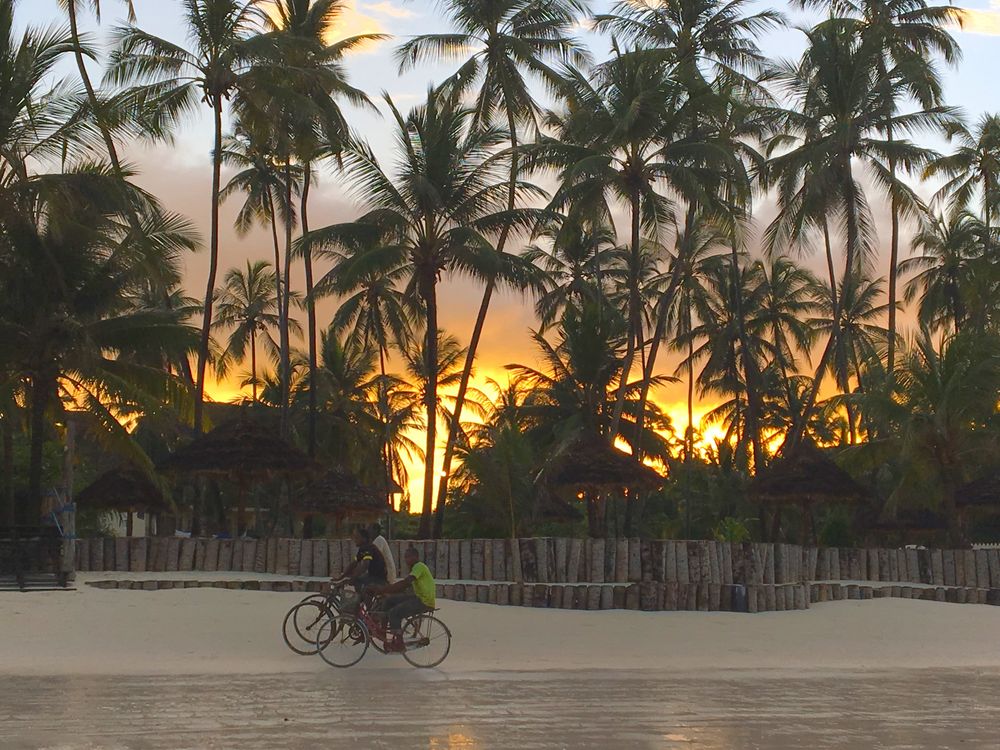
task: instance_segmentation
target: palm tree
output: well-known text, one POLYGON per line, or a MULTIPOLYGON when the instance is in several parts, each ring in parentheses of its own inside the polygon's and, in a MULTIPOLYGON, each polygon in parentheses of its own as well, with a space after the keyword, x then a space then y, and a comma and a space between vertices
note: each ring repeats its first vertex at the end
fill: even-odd
POLYGON ((365 348, 376 347, 378 351, 380 379, 377 398, 379 418, 382 424, 386 492, 389 492, 392 466, 389 451, 391 418, 390 393, 393 381, 387 374, 387 358, 392 347, 407 348, 412 340, 411 321, 412 310, 399 286, 405 279, 407 273, 405 252, 401 247, 382 244, 377 236, 340 238, 335 234, 327 240, 325 231, 319 230, 303 240, 312 245, 317 257, 334 260, 333 268, 315 285, 313 293, 317 299, 330 295, 340 296, 340 303, 331 325, 331 332, 338 336, 345 334, 365 348))
POLYGON ((773 158, 769 166, 770 182, 778 187, 783 211, 769 233, 772 245, 798 238, 809 223, 825 226, 830 217, 837 216, 844 226, 845 242, 844 265, 851 273, 863 268, 874 252, 875 233, 868 203, 853 169, 853 160, 862 161, 876 184, 896 193, 897 206, 919 207, 920 201, 886 166, 891 158, 898 168, 911 170, 924 165, 932 153, 905 140, 885 138, 887 128, 902 134, 921 128, 930 128, 946 123, 949 112, 941 107, 905 114, 887 115, 886 98, 902 96, 907 87, 895 69, 882 74, 882 52, 875 39, 859 35, 860 22, 850 19, 831 19, 806 32, 810 44, 797 65, 781 65, 776 78, 799 109, 785 111, 786 133, 775 138, 770 145, 771 150, 794 146, 773 158))
MULTIPOLYGON (((308 213, 310 189, 315 177, 313 165, 319 158, 339 155, 348 137, 348 125, 339 104, 343 100, 358 106, 372 106, 366 95, 349 84, 343 60, 345 54, 363 43, 384 37, 377 34, 358 35, 330 43, 329 38, 346 6, 344 0, 276 0, 265 18, 266 37, 275 43, 274 54, 256 61, 237 105, 243 119, 258 121, 258 125, 276 136, 286 175, 286 201, 291 202, 291 171, 301 174, 296 183, 301 185, 298 215, 303 237, 309 233, 308 213)), ((311 246, 304 242, 300 247, 304 263, 307 319, 307 344, 310 382, 314 381, 317 370, 317 325, 313 293, 314 279, 311 246)), ((316 412, 315 389, 310 389, 308 416, 308 444, 310 455, 315 453, 316 412)), ((285 277, 289 276, 292 245, 292 225, 286 221, 286 246, 285 277)), ((281 368, 287 379, 289 348, 285 335, 281 368)), ((283 320, 288 318, 289 311, 287 300, 282 307, 283 320)))
MULTIPOLYGON (((505 211, 509 220, 502 223, 496 242, 496 252, 503 257, 511 233, 519 188, 519 144, 518 127, 533 126, 537 130, 541 110, 530 88, 530 77, 551 85, 556 76, 550 66, 554 61, 586 65, 590 59, 584 48, 570 33, 584 10, 585 4, 579 0, 550 0, 542 4, 534 0, 506 0, 488 5, 469 0, 448 0, 444 5, 455 33, 416 36, 401 45, 396 54, 401 72, 426 59, 461 59, 473 52, 443 85, 457 96, 473 94, 475 98, 472 128, 492 127, 497 121, 506 123, 510 150, 508 190, 505 211)), ((435 532, 440 535, 451 465, 458 437, 461 416, 486 318, 497 285, 510 281, 498 273, 487 278, 483 296, 470 338, 467 357, 459 387, 453 423, 449 425, 439 488, 435 532)), ((501 257, 497 271, 512 263, 501 257)))
POLYGON ((793 401, 793 378, 798 369, 796 353, 803 353, 808 357, 816 334, 808 322, 815 309, 813 293, 819 283, 812 273, 785 256, 777 256, 765 261, 757 261, 761 282, 760 308, 756 316, 760 323, 765 326, 774 346, 773 351, 774 363, 780 374, 789 404, 793 401))
MULTIPOLYGON (((960 60, 961 52, 956 42, 945 27, 961 24, 961 12, 952 6, 930 6, 923 0, 798 0, 797 5, 827 8, 834 14, 859 19, 859 35, 870 39, 881 49, 880 76, 886 86, 886 108, 885 139, 891 143, 894 139, 893 119, 900 110, 904 98, 913 99, 924 109, 940 108, 943 103, 942 86, 940 76, 934 65, 936 57, 954 66, 960 60), (899 79, 901 86, 894 89, 890 84, 890 69, 899 79)), ((899 236, 899 224, 901 208, 895 192, 890 192, 891 227, 888 292, 889 297, 887 367, 889 374, 893 372, 895 359, 899 236)), ((890 177, 894 180, 898 168, 891 154, 886 162, 890 177)))
MULTIPOLYGON (((586 304, 581 310, 569 306, 556 330, 557 341, 553 343, 536 331, 533 336, 543 363, 542 369, 515 363, 507 366, 517 380, 530 388, 529 400, 523 404, 524 415, 530 424, 534 442, 550 455, 557 453, 582 435, 600 435, 609 440, 620 389, 626 389, 625 406, 622 412, 622 422, 628 429, 621 430, 620 437, 636 452, 639 441, 635 440, 639 401, 636 387, 626 382, 623 367, 623 354, 627 346, 628 326, 623 313, 602 300, 594 304, 586 304)), ((666 462, 673 444, 671 422, 654 404, 647 404, 643 421, 644 429, 640 439, 647 456, 666 462)), ((603 522, 597 510, 597 497, 587 496, 592 535, 599 535, 603 522)), ((663 376, 655 378, 657 385, 674 379, 663 376)))
POLYGON ((213 312, 213 299, 219 260, 219 208, 220 204, 224 103, 238 86, 255 54, 255 44, 251 36, 257 16, 258 0, 182 0, 183 18, 192 40, 191 51, 131 25, 115 29, 116 48, 112 54, 106 78, 109 83, 120 86, 139 85, 137 96, 149 121, 157 130, 164 131, 174 119, 204 103, 212 109, 214 134, 209 253, 209 267, 197 367, 194 423, 197 430, 202 428, 203 405, 213 312))
POLYGON ((694 396, 694 346, 696 337, 693 333, 696 320, 695 311, 709 303, 705 296, 710 293, 703 284, 705 271, 720 257, 727 239, 726 234, 703 214, 698 214, 693 222, 686 222, 684 226, 675 225, 673 261, 664 281, 668 284, 672 276, 678 278, 676 294, 672 297, 668 321, 669 328, 676 333, 675 345, 679 347, 687 346, 687 358, 678 369, 687 371, 687 424, 685 432, 684 449, 684 459, 689 462, 693 454, 695 426, 693 420, 694 396))
POLYGON ((279 314, 283 309, 283 285, 280 270, 281 266, 279 241, 277 231, 278 216, 286 225, 290 220, 289 214, 293 209, 286 201, 286 192, 283 173, 264 134, 251 134, 241 129, 223 141, 223 163, 238 170, 220 192, 220 200, 224 201, 237 192, 242 192, 246 196, 234 223, 239 236, 245 236, 258 221, 270 227, 274 256, 273 277, 279 314))
POLYGON ((536 235, 543 242, 530 245, 523 254, 524 260, 539 265, 545 272, 545 290, 538 298, 535 308, 543 332, 560 319, 568 308, 582 309, 585 304, 595 304, 608 292, 607 285, 616 286, 622 282, 621 269, 617 265, 616 240, 613 228, 605 224, 592 224, 560 217, 544 226, 536 235))
MULTIPOLYGON (((885 52, 884 68, 892 67, 901 72, 901 81, 908 92, 925 110, 943 105, 940 76, 934 67, 934 58, 939 57, 949 64, 956 65, 961 55, 960 47, 944 27, 961 24, 962 15, 952 6, 930 6, 923 0, 862 0, 856 4, 848 0, 848 4, 864 21, 863 33, 881 39, 885 52)), ((890 374, 894 372, 895 361, 900 208, 895 192, 891 194, 891 229, 888 292, 888 328, 887 369, 890 374)), ((889 108, 885 137, 890 143, 893 139, 893 118, 899 110, 899 102, 890 95, 885 102, 889 108)), ((895 159, 890 157, 888 164, 890 176, 894 178, 896 173, 895 159)))
MULTIPOLYGON (((681 119, 677 109, 683 95, 662 55, 635 51, 620 53, 591 73, 569 68, 565 72, 567 80, 561 91, 566 101, 564 112, 549 112, 547 124, 555 136, 543 138, 529 150, 530 165, 560 168, 560 187, 549 206, 555 210, 566 210, 573 221, 585 216, 612 224, 612 207, 621 203, 627 207, 630 226, 628 237, 629 266, 634 269, 641 267, 642 234, 655 241, 659 232, 672 215, 672 203, 658 190, 665 182, 693 202, 708 203, 701 182, 693 177, 697 171, 690 166, 697 153, 694 144, 671 144, 677 151, 678 160, 663 146, 681 119)), ((628 280, 627 303, 628 338, 624 355, 626 377, 631 371, 637 351, 643 347, 642 314, 642 294, 635 274, 628 280)), ((624 391, 612 417, 613 434, 617 433, 624 406, 624 391)))
POLYGON ((921 325, 931 331, 942 329, 957 333, 966 321, 969 309, 970 286, 974 276, 989 274, 989 269, 983 261, 983 250, 989 246, 986 225, 970 212, 962 211, 949 217, 939 216, 927 219, 912 241, 913 249, 921 254, 904 260, 898 268, 901 275, 914 272, 914 276, 907 284, 903 293, 908 303, 920 296, 918 311, 921 325))
POLYGON ((493 152, 506 140, 506 134, 498 128, 471 129, 474 112, 445 93, 431 89, 426 102, 404 118, 389 96, 385 98, 395 123, 400 162, 394 171, 386 171, 368 146, 352 142, 342 154, 347 176, 369 209, 358 221, 321 230, 326 242, 350 243, 352 238, 378 236, 390 238, 391 244, 400 248, 406 259, 408 296, 420 307, 426 332, 423 350, 429 375, 425 406, 427 418, 424 491, 420 533, 427 536, 432 532, 435 460, 438 384, 436 380, 438 313, 437 286, 442 271, 457 271, 484 276, 493 250, 486 236, 497 228, 496 212, 506 203, 507 186, 499 173, 503 163, 493 152))
POLYGON ((996 464, 995 432, 987 426, 995 422, 997 410, 995 399, 982 397, 986 393, 996 393, 1000 383, 1000 347, 995 335, 969 331, 946 337, 940 351, 934 346, 931 334, 923 329, 897 364, 895 391, 868 393, 862 402, 868 410, 891 425, 899 440, 892 448, 898 469, 896 484, 887 502, 888 510, 893 511, 905 505, 940 508, 949 525, 950 540, 954 545, 962 542, 955 505, 956 491, 980 466, 996 464))
MULTIPOLYGON (((853 373, 859 389, 864 390, 863 365, 880 361, 880 353, 886 342, 886 329, 879 324, 886 311, 882 281, 863 277, 843 280, 839 293, 839 312, 833 310, 830 291, 819 287, 815 292, 817 314, 810 322, 817 336, 828 338, 829 344, 821 359, 814 377, 812 392, 814 398, 827 368, 843 395, 851 393, 850 377, 853 373)), ((845 400, 851 443, 856 442, 854 413, 851 400, 845 400)), ((813 401, 808 401, 805 408, 811 408, 813 401)), ((800 418, 807 419, 809 415, 803 414, 800 418)))
POLYGON ((260 337, 271 360, 277 360, 279 351, 269 331, 278 327, 280 320, 278 298, 274 295, 275 273, 267 261, 247 262, 245 271, 239 268, 231 268, 225 276, 223 289, 217 292, 217 316, 213 326, 220 329, 232 329, 225 350, 215 366, 221 376, 225 376, 230 361, 244 361, 248 346, 250 350, 252 399, 256 404, 258 395, 257 344, 260 337))
POLYGON ((950 140, 958 142, 955 152, 935 159, 929 163, 923 173, 924 179, 941 175, 947 179, 939 192, 939 196, 947 200, 952 211, 970 210, 976 201, 988 236, 992 234, 1000 215, 1000 115, 984 114, 972 129, 959 122, 949 123, 946 132, 950 140))
MULTIPOLYGON (((837 319, 838 293, 857 295, 849 286, 861 278, 874 253, 875 231, 866 198, 854 172, 853 161, 863 161, 872 180, 891 194, 897 209, 916 213, 921 202, 887 165, 910 172, 922 166, 931 156, 929 151, 900 138, 887 139, 886 130, 903 135, 917 129, 943 126, 951 114, 940 107, 893 115, 886 101, 906 91, 908 85, 896 68, 883 73, 884 56, 879 38, 860 35, 861 21, 840 18, 828 20, 806 32, 810 44, 797 66, 783 65, 776 76, 799 109, 785 112, 786 133, 773 138, 768 151, 788 149, 773 157, 768 167, 768 183, 777 187, 781 213, 768 230, 768 243, 773 249, 802 239, 811 227, 821 230, 827 249, 831 314, 837 319), (830 242, 830 222, 835 219, 843 225, 845 242, 843 288, 838 284, 830 242)), ((797 444, 813 404, 807 402, 802 418, 786 439, 787 447, 797 444)), ((833 325, 829 332, 834 337, 840 335, 841 327, 833 325)), ((832 340, 826 351, 833 353, 839 346, 832 340)))
POLYGON ((709 86, 720 78, 739 83, 744 89, 756 89, 758 84, 754 76, 762 70, 765 60, 754 40, 762 34, 785 23, 780 12, 770 9, 747 14, 748 0, 670 0, 666 2, 655 2, 651 0, 616 0, 609 13, 596 16, 596 29, 612 32, 616 37, 643 48, 663 48, 677 67, 677 75, 691 91, 709 86))
POLYGON ((124 425, 141 413, 154 413, 167 405, 184 403, 184 383, 167 373, 161 363, 187 354, 195 345, 194 330, 178 322, 176 314, 136 309, 130 305, 130 293, 147 279, 152 264, 171 265, 180 252, 193 249, 196 240, 188 225, 172 217, 159 215, 139 190, 117 179, 113 169, 98 165, 83 165, 68 173, 34 175, 26 182, 6 188, 0 196, 2 236, 0 243, 0 286, 5 290, 0 306, 0 341, 4 341, 0 361, 11 360, 18 381, 24 382, 30 433, 29 491, 25 522, 36 523, 42 497, 43 449, 46 435, 64 401, 91 413, 117 446, 140 462, 145 458, 131 440, 124 425), (125 213, 129 205, 148 217, 158 253, 148 254, 148 244, 130 234, 125 213))

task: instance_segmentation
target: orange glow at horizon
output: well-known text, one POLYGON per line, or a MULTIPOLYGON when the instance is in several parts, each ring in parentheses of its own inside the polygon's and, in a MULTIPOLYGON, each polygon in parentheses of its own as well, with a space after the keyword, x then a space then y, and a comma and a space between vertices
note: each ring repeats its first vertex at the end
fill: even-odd
MULTIPOLYGON (((713 405, 696 403, 692 414, 695 431, 699 436, 695 443, 696 450, 703 451, 713 447, 725 438, 725 431, 719 424, 703 424, 705 415, 712 409, 713 405)), ((406 461, 407 474, 406 491, 410 501, 411 512, 419 513, 422 507, 424 487, 424 463, 416 459, 406 461)), ((251 390, 249 386, 241 388, 227 379, 210 383, 206 391, 209 398, 218 402, 230 403, 250 398, 251 390)), ((489 381, 494 381, 502 387, 508 383, 511 375, 505 368, 478 367, 472 379, 471 387, 492 396, 494 390, 489 381)), ((676 438, 682 441, 687 425, 687 403, 682 401, 672 401, 665 404, 653 399, 670 419, 676 438)), ((446 428, 439 424, 434 466, 435 480, 435 494, 440 481, 446 438, 446 428)), ((478 422, 475 416, 465 410, 462 421, 478 422)), ((441 391, 446 395, 454 396, 457 390, 457 386, 441 391)), ((417 444, 423 445, 423 434, 413 436, 417 444)), ((396 505, 398 510, 401 498, 397 498, 396 505)), ((437 507, 435 497, 433 507, 437 507)))

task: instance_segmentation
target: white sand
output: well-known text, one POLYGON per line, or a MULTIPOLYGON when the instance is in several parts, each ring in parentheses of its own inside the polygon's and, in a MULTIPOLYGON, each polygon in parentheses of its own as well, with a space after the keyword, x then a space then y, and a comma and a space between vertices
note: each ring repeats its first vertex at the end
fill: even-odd
MULTIPOLYGON (((442 602, 440 615, 454 632, 453 650, 442 670, 455 675, 502 670, 537 671, 595 669, 619 670, 724 671, 757 669, 796 670, 800 675, 833 669, 872 670, 908 668, 1000 668, 1000 607, 882 599, 823 603, 807 611, 760 614, 700 613, 585 612, 442 602)), ((106 574, 81 574, 77 592, 0 593, 0 675, 102 674, 257 674, 330 670, 317 658, 296 656, 286 649, 279 632, 285 611, 303 596, 298 594, 198 588, 160 591, 100 590, 82 584, 88 579, 103 578, 106 574)), ((362 667, 400 669, 400 660, 370 652, 362 667)))

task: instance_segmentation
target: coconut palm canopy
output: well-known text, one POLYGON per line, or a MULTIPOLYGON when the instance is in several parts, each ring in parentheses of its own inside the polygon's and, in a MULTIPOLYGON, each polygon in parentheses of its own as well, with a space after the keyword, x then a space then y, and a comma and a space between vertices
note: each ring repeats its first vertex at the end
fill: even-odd
POLYGON ((180 448, 159 464, 158 469, 164 472, 180 474, 225 475, 239 479, 302 474, 314 471, 316 466, 302 451, 280 437, 277 426, 267 419, 242 416, 221 425, 180 448))
POLYGON ((660 488, 664 481, 663 477, 652 469, 636 461, 630 456, 609 445, 605 439, 595 435, 580 437, 558 455, 544 472, 544 480, 552 489, 561 490, 605 492, 619 490, 651 490, 660 488))
MULTIPOLYGON (((309 456, 350 467, 377 489, 382 475, 417 484, 421 534, 442 535, 447 519, 500 517, 513 528, 538 518, 539 471, 566 487, 621 488, 660 484, 638 461, 685 462, 671 493, 624 506, 622 533, 653 532, 699 489, 697 512, 684 514, 700 536, 756 511, 746 480, 772 462, 772 443, 872 446, 885 458, 872 467, 873 488, 894 505, 909 497, 953 520, 960 482, 992 469, 1000 439, 997 400, 982 396, 1000 391, 1000 178, 1000 116, 983 110, 989 99, 946 86, 943 67, 962 59, 950 32, 962 11, 923 1, 808 4, 795 60, 786 60, 769 34, 789 23, 778 11, 741 0, 581 3, 571 0, 444 0, 407 27, 408 40, 351 57, 364 37, 330 40, 347 0, 193 0, 154 4, 120 16, 104 44, 91 49, 75 22, 53 25, 51 2, 0 0, 0 464, 0 515, 35 523, 50 490, 45 447, 61 436, 64 406, 85 409, 116 456, 142 466, 140 448, 167 469, 252 478, 303 471, 308 462, 273 436, 299 433, 309 456), (136 138, 189 144, 178 132, 198 108, 212 113, 212 140, 198 182, 206 197, 200 230, 138 184, 152 184, 121 159, 136 138), (480 404, 485 342, 514 354, 506 294, 538 298, 532 335, 545 367, 510 367, 524 386, 512 403, 480 404), (392 72, 431 65, 427 92, 400 91, 380 126, 360 132, 354 110, 372 103, 351 77, 390 61, 392 72), (280 427, 258 437, 199 437, 224 407, 207 399, 214 382, 280 417, 280 427), (568 460, 552 439, 571 433, 597 433, 634 455, 568 460), (330 225, 317 221, 316 197, 348 189, 357 208, 330 225), (269 247, 234 242, 219 205, 240 193, 235 235, 257 226, 269 247), (686 382, 687 420, 659 408, 678 397, 659 388, 674 376, 686 382), (373 351, 366 368, 326 358, 331 339, 343 349, 373 351), (192 439, 176 428, 191 420, 198 429, 193 446, 167 454, 192 439), (461 294, 439 284, 451 274, 464 277, 461 294), (415 363, 421 386, 393 366, 415 363), (744 227, 761 226, 760 242, 748 242, 744 227), (487 411, 482 439, 466 440, 487 411), (303 336, 291 314, 302 301, 303 336), (188 259, 204 245, 205 263, 188 259)), ((790 500, 854 496, 857 488, 830 467, 799 477, 779 461, 757 485, 758 494, 790 500)), ((199 492, 197 515, 214 524, 222 515, 200 512, 217 498, 199 492)), ((98 2, 56 2, 69 19, 98 2)), ((590 516, 615 519, 621 495, 590 516)), ((110 467, 79 459, 89 477, 110 467)))
POLYGON ((125 512, 151 512, 155 513, 170 512, 174 509, 156 482, 145 472, 135 466, 124 466, 108 470, 76 495, 75 500, 78 509, 92 509, 125 512))
POLYGON ((809 443, 803 443, 793 453, 778 459, 758 475, 750 485, 750 493, 759 500, 773 504, 808 504, 826 502, 857 502, 868 496, 868 491, 835 463, 820 449, 809 443))
POLYGON ((959 507, 967 507, 988 508, 1000 511, 1000 469, 996 469, 962 486, 956 492, 955 504, 959 507))
POLYGON ((389 510, 385 496, 375 489, 364 484, 354 474, 343 467, 337 466, 328 470, 320 477, 305 485, 301 491, 296 493, 292 501, 292 510, 298 513, 334 516, 340 518, 352 515, 377 516, 389 510))

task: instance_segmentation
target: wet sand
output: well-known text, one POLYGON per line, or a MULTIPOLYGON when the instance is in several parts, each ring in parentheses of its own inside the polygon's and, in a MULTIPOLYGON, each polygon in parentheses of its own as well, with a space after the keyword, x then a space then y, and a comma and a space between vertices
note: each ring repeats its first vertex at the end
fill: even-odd
POLYGON ((422 749, 427 750, 498 748, 756 748, 778 750, 789 748, 997 748, 1000 723, 1000 672, 920 670, 833 674, 807 679, 760 672, 708 677, 651 672, 494 673, 454 677, 403 669, 396 671, 362 669, 306 675, 112 677, 108 676, 5 678, 0 706, 0 746, 6 750, 54 750, 224 748, 271 750, 329 747, 422 749))
POLYGON ((399 657, 369 653, 358 667, 335 671, 316 657, 295 657, 279 637, 283 615, 302 595, 199 588, 150 592, 81 588, 77 591, 6 595, 0 605, 0 750, 102 750, 390 748, 402 750, 577 748, 822 749, 1000 748, 1000 608, 907 600, 844 601, 817 605, 807 611, 760 614, 550 610, 442 601, 440 614, 455 635, 452 652, 439 671, 415 671, 399 657))

